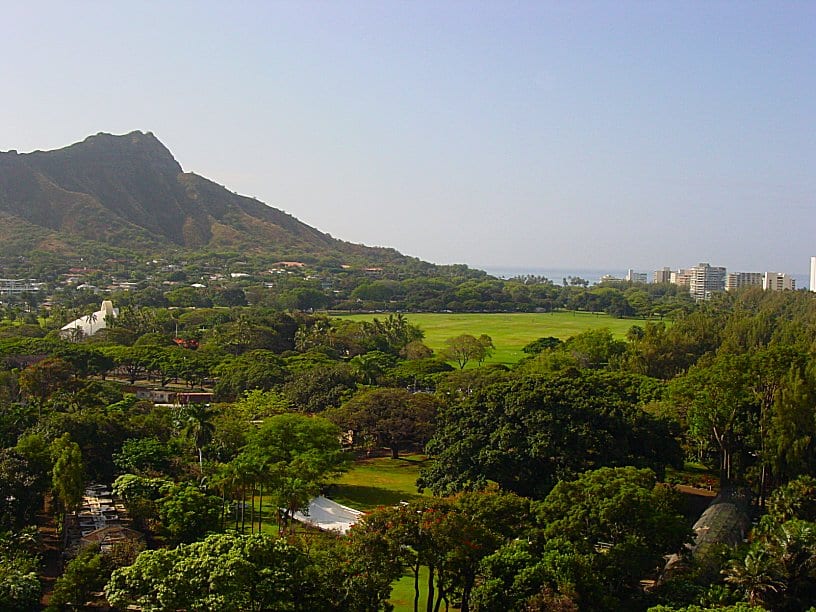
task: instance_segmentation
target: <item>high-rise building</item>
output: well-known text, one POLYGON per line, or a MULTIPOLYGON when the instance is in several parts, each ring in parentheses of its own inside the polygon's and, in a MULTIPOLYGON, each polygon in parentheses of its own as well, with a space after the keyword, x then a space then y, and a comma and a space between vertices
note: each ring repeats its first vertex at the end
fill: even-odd
POLYGON ((766 272, 764 276, 763 288, 766 290, 776 291, 789 290, 795 290, 795 280, 791 275, 777 272, 766 272))
POLYGON ((654 271, 653 276, 653 283, 667 283, 671 281, 672 270, 668 267, 664 267, 660 270, 654 271))
POLYGON ((677 271, 670 271, 670 282, 677 285, 689 287, 691 280, 692 271, 688 269, 680 269, 677 271))
POLYGON ((732 291, 743 287, 754 286, 763 286, 763 274, 759 272, 739 272, 735 273, 728 273, 726 277, 726 282, 725 287, 726 291, 732 291))
POLYGON ((625 279, 627 282, 638 283, 647 283, 647 273, 636 272, 632 269, 628 269, 628 271, 625 279))
POLYGON ((707 300, 711 298, 712 293, 724 291, 725 287, 726 268, 711 266, 707 263, 700 263, 690 269, 690 280, 689 287, 691 296, 698 301, 707 300))
POLYGON ((816 256, 812 256, 810 260, 810 276, 809 291, 816 291, 816 256))

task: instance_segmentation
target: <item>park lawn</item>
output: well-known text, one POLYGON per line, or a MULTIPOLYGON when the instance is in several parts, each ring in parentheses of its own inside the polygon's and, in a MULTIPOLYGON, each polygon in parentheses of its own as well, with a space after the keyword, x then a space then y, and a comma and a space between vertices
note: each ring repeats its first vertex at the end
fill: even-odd
MULTIPOLYGON (((424 455, 412 455, 408 454, 396 460, 386 457, 380 457, 356 460, 349 471, 340 477, 336 483, 331 485, 327 495, 336 502, 361 510, 368 511, 381 506, 393 506, 402 501, 410 501, 421 496, 416 490, 416 481, 421 467, 427 459, 424 455)), ((394 607, 395 612, 413 612, 414 582, 413 574, 407 567, 402 577, 394 582, 390 600, 394 607)), ((424 609, 427 592, 427 568, 423 566, 420 570, 420 607, 424 609)))
MULTIPOLYGON (((421 496, 416 487, 416 481, 421 467, 427 460, 427 456, 415 454, 407 454, 395 460, 388 457, 378 457, 359 459, 355 461, 349 471, 342 475, 326 489, 327 496, 339 503, 359 510, 370 511, 380 506, 393 506, 402 501, 410 501, 421 496)), ((413 574, 407 568, 404 575, 394 582, 390 601, 394 606, 395 612, 409 612, 413 610, 414 589, 413 574)), ((274 521, 269 500, 264 497, 264 508, 263 532, 277 536, 277 526, 274 521)), ((427 568, 423 566, 420 570, 420 605, 424 610, 427 584, 427 568)), ((308 528, 299 527, 298 531, 308 533, 308 528)), ((258 497, 255 502, 256 513, 258 506, 258 497)))
MULTIPOLYGON (((394 612, 413 612, 414 593, 414 576, 412 571, 406 568, 405 572, 402 577, 393 583, 391 596, 389 600, 394 607, 394 612)), ((427 566, 421 566, 419 574, 419 610, 426 610, 428 568, 427 566)), ((451 605, 448 609, 451 611, 459 610, 451 605)))
POLYGON ((378 457, 356 460, 349 470, 328 487, 327 496, 338 503, 360 510, 369 511, 381 506, 393 506, 402 501, 410 501, 421 496, 416 487, 416 482, 421 467, 426 460, 425 456, 408 454, 395 460, 388 457, 378 457))
MULTIPOLYGON (((542 337, 552 336, 563 340, 589 330, 608 328, 614 336, 622 339, 633 325, 644 325, 645 319, 616 319, 604 313, 593 313, 574 311, 558 311, 549 313, 409 313, 405 315, 409 322, 420 327, 425 334, 424 342, 437 353, 445 347, 445 340, 463 334, 469 334, 477 337, 484 333, 492 338, 495 348, 493 355, 484 362, 511 366, 526 356, 521 350, 527 343, 542 337)), ((342 315, 353 320, 371 320, 376 317, 383 320, 387 314, 342 315)))

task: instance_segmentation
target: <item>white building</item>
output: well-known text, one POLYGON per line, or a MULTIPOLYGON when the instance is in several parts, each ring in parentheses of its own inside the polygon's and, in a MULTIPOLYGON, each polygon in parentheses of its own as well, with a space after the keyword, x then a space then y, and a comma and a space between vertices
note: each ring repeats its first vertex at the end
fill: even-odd
POLYGON ((664 267, 660 270, 655 270, 653 274, 653 283, 667 283, 671 282, 672 270, 668 267, 664 267))
POLYGON ((726 267, 720 267, 712 266, 707 263, 700 263, 690 269, 690 278, 689 287, 691 296, 697 301, 701 301, 710 299, 713 293, 725 291, 726 267))
POLYGON ((795 290, 795 280, 791 275, 777 272, 766 272, 764 276, 763 287, 766 290, 776 291, 791 290, 795 290))
POLYGON ((637 272, 632 269, 628 269, 628 271, 625 280, 632 283, 647 283, 647 273, 637 272))
POLYGON ((810 280, 809 287, 810 291, 816 291, 816 256, 812 256, 810 260, 810 280))
POLYGON ((111 300, 106 300, 102 302, 100 310, 86 316, 81 317, 69 323, 62 327, 60 332, 62 336, 70 339, 88 337, 107 327, 107 322, 118 317, 119 309, 113 308, 111 300))
POLYGON ((30 293, 42 291, 45 287, 45 283, 37 282, 33 279, 0 279, 0 294, 5 295, 17 295, 25 293, 30 293))

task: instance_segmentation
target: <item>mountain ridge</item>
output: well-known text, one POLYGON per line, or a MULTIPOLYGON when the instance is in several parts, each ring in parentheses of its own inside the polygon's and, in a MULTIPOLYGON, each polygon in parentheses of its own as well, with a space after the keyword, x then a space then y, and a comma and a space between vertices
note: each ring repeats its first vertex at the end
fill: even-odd
POLYGON ((67 253, 77 249, 77 244, 87 242, 149 253, 170 247, 185 250, 216 249, 240 249, 255 253, 284 256, 313 255, 360 258, 374 262, 405 257, 392 249, 352 244, 332 237, 300 221, 290 214, 252 198, 239 195, 207 178, 185 171, 166 146, 151 132, 134 131, 123 135, 99 133, 63 148, 29 153, 0 152, 0 217, 6 230, 0 230, 0 239, 7 238, 10 244, 0 250, 41 249, 67 253))

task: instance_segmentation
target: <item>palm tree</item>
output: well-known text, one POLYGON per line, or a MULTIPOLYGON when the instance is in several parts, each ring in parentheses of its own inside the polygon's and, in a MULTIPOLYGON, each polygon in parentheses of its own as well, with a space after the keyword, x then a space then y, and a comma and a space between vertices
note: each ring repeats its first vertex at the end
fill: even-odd
POLYGON ((200 470, 203 477, 203 448, 212 441, 215 430, 215 426, 212 421, 216 414, 215 410, 207 405, 194 403, 184 407, 181 418, 182 426, 181 433, 182 437, 192 441, 198 453, 200 470))
POLYGON ((786 585, 787 596, 805 601, 812 599, 814 591, 813 578, 816 569, 816 531, 812 523, 794 519, 780 524, 769 535, 769 546, 772 553, 779 562, 786 585))
POLYGON ((780 578, 781 570, 779 562, 762 547, 754 546, 748 552, 744 558, 732 560, 727 568, 721 571, 725 576, 724 580, 744 592, 748 602, 752 606, 761 605, 769 593, 776 593, 784 589, 784 583, 780 578))

